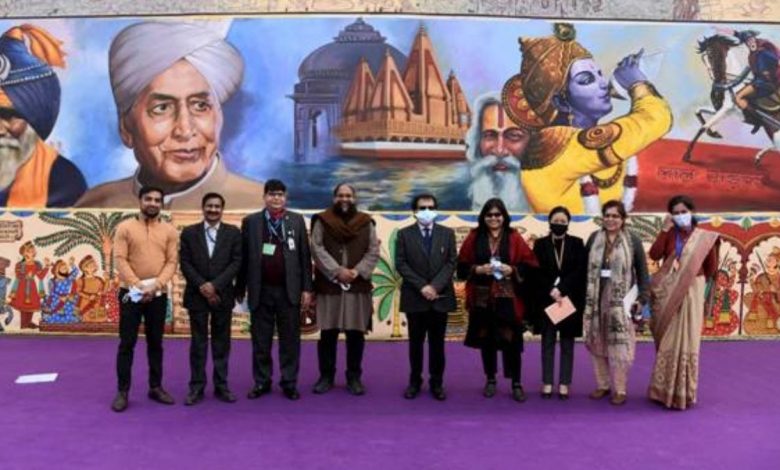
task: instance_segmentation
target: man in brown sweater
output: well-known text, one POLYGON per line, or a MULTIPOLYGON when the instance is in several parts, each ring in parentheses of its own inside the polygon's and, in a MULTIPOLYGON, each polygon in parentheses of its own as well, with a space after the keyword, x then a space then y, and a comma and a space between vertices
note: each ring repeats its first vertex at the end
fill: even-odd
POLYGON ((144 322, 149 366, 149 398, 160 403, 171 405, 175 400, 161 387, 163 354, 162 343, 167 307, 167 286, 176 271, 178 233, 173 225, 159 219, 164 196, 162 189, 152 187, 144 187, 139 191, 140 213, 136 218, 125 220, 117 228, 114 240, 115 261, 119 272, 121 287, 119 293, 120 304, 119 345, 117 359, 118 393, 112 404, 112 409, 119 413, 127 408, 135 343, 138 336, 138 328, 142 318, 144 322), (140 293, 140 299, 133 296, 134 291, 140 293))

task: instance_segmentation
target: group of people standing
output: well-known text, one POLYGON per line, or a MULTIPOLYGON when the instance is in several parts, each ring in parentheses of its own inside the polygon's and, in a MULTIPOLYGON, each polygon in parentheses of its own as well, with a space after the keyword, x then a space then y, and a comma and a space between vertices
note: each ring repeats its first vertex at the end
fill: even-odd
MULTIPOLYGON (((453 276, 466 282, 466 305, 469 315, 465 345, 479 349, 486 378, 483 394, 489 398, 497 394, 498 351, 502 355, 504 376, 511 380, 511 397, 520 403, 526 400, 521 378, 524 329, 528 322, 542 338, 542 398, 553 397, 555 345, 559 335, 561 347, 558 398, 569 399, 575 338, 582 335, 593 360, 598 387, 589 397, 597 400, 611 395, 610 402, 615 405, 626 403, 626 383, 635 348, 634 322, 641 317, 641 307, 649 302, 653 313, 651 325, 658 353, 648 396, 664 405, 683 409, 696 402, 700 334, 705 302, 705 278, 713 276, 718 262, 718 235, 696 228, 693 201, 684 195, 672 198, 663 228, 649 253, 653 259, 664 259, 663 266, 650 282, 642 242, 625 228, 627 214, 622 202, 609 200, 602 208, 602 226, 586 242, 567 233, 572 218, 566 206, 555 207, 549 214, 550 233, 529 246, 514 227, 503 200, 490 198, 482 207, 477 223, 457 250, 454 230, 436 223, 438 203, 433 194, 419 194, 410 205, 417 221, 398 232, 395 250, 396 269, 402 278, 400 309, 408 318, 410 375, 403 397, 414 400, 423 389, 423 361, 426 336, 429 350, 429 391, 436 400, 444 400, 445 336, 448 313, 457 308, 453 276), (567 310, 561 317, 547 313, 552 309, 567 310)), ((334 386, 339 333, 346 335, 346 388, 352 395, 363 395, 362 362, 366 331, 370 331, 373 311, 371 277, 379 257, 379 242, 372 216, 358 209, 355 187, 342 183, 333 190, 333 206, 313 216, 309 232, 302 215, 287 209, 287 188, 281 180, 268 180, 264 189, 265 209, 245 217, 240 228, 222 221, 226 200, 216 192, 202 198, 203 221, 184 228, 181 233, 159 217, 165 195, 158 187, 143 187, 139 192, 140 214, 120 224, 115 235, 115 255, 120 277, 120 342, 117 357, 118 391, 111 408, 119 413, 127 408, 134 348, 142 319, 145 327, 149 368, 149 398, 166 405, 176 402, 162 386, 162 343, 167 307, 166 288, 179 263, 186 282, 183 300, 190 317, 191 333, 190 359, 191 377, 185 405, 194 405, 203 400, 207 381, 205 366, 211 328, 214 396, 227 403, 237 401, 227 382, 232 309, 246 298, 251 322, 253 385, 246 398, 256 399, 271 392, 273 371, 271 349, 274 330, 278 333, 281 388, 287 399, 299 400, 298 384, 301 319, 314 305, 320 334, 318 346, 319 377, 312 392, 324 395, 334 386)))

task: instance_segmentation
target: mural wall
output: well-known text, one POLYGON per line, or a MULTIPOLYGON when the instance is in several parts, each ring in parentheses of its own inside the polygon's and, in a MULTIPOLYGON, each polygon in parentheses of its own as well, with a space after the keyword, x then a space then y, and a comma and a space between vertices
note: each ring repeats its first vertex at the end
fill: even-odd
MULTIPOLYGON (((140 20, 83 18, 0 21, 0 150, 0 204, 8 208, 0 219, 0 289, 6 289, 0 320, 6 332, 116 332, 118 280, 112 263, 112 231, 137 205, 137 191, 143 183, 163 186, 174 223, 180 226, 197 221, 201 195, 214 190, 225 194, 233 222, 261 205, 262 181, 280 177, 291 188, 290 205, 310 212, 329 205, 334 184, 346 180, 357 188, 361 206, 376 213, 385 254, 377 272, 375 339, 404 336, 403 316, 397 311, 397 279, 390 254, 394 230, 411 220, 395 211, 405 210, 413 193, 433 191, 450 215, 444 222, 463 234, 476 222, 469 213, 491 197, 502 196, 514 214, 543 214, 561 202, 578 214, 576 231, 584 237, 598 226, 594 215, 603 201, 617 198, 639 214, 632 219, 649 247, 670 195, 693 194, 708 226, 724 235, 721 267, 714 285, 716 303, 705 322, 706 336, 780 335, 780 246, 775 212, 780 191, 780 72, 778 68, 780 26, 761 24, 555 22, 536 19, 308 15, 302 16, 140 20)), ((173 288, 169 331, 186 333, 189 321, 179 303, 181 277, 173 288)), ((518 215, 517 222, 530 240, 546 232, 543 217, 518 215)), ((461 334, 465 317, 462 309, 451 316, 451 336, 461 334)), ((236 313, 236 333, 246 331, 247 314, 236 313)))
MULTIPOLYGON (((0 241, 3 254, 0 260, 0 293, 5 301, 0 307, 0 331, 20 333, 115 333, 118 327, 117 272, 112 262, 112 235, 122 218, 134 216, 134 212, 66 212, 7 212, 0 217, 0 241)), ((703 333, 707 337, 735 337, 780 336, 780 217, 759 215, 722 216, 699 215, 701 227, 719 232, 723 238, 719 268, 715 281, 707 287, 714 290, 712 306, 706 314, 703 333)), ((378 234, 381 240, 381 258, 374 274, 374 329, 370 336, 374 340, 406 337, 405 316, 399 311, 400 279, 394 268, 394 244, 396 230, 413 222, 411 215, 403 213, 374 213, 378 234)), ((178 272, 169 292, 170 308, 167 333, 189 334, 189 319, 180 301, 185 286, 183 278, 178 272)), ((630 219, 630 229, 641 238, 647 250, 662 225, 662 216, 649 214, 635 214, 630 219)), ((546 216, 514 216, 513 223, 530 243, 547 233, 546 216)), ((464 285, 457 282, 458 309, 449 316, 448 337, 459 338, 465 334, 464 285)), ((440 217, 440 222, 456 230, 458 245, 476 223, 476 214, 447 214, 440 217)), ((587 216, 575 216, 570 232, 584 238, 599 227, 600 219, 587 216)), ((248 335, 249 315, 244 306, 238 305, 234 313, 234 333, 239 337, 248 335)), ((178 228, 201 221, 199 213, 173 213, 172 220, 178 228)), ((306 337, 316 337, 318 330, 310 319, 302 328, 306 337)), ((225 218, 230 222, 239 223, 243 213, 231 213, 225 218)), ((658 268, 650 262, 651 273, 658 268)))
POLYGON ((134 208, 139 184, 155 183, 170 192, 169 210, 196 209, 204 191, 225 187, 229 209, 256 207, 264 179, 279 177, 292 186, 291 203, 298 208, 321 208, 336 181, 352 180, 363 193, 365 206, 377 210, 404 210, 411 194, 424 188, 440 195, 447 210, 470 210, 492 195, 504 196, 514 211, 544 213, 556 202, 563 202, 576 213, 592 213, 603 200, 620 197, 635 211, 661 211, 669 195, 682 191, 695 193, 701 209, 712 212, 773 211, 780 192, 778 61, 779 26, 682 24, 559 23, 517 19, 350 17, 317 16, 145 22, 129 19, 79 19, 0 22, 0 116, 4 131, 0 202, 9 207, 134 208))

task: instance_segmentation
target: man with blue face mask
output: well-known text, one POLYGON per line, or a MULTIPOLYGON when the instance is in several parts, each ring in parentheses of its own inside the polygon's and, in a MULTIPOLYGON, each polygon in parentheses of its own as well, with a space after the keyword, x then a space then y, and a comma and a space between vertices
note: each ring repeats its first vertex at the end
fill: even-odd
POLYGON ((456 308, 453 280, 453 275, 456 264, 457 254, 454 230, 435 223, 437 216, 437 199, 432 194, 420 194, 413 199, 412 208, 417 222, 400 230, 396 242, 396 268, 403 278, 400 309, 407 314, 409 337, 409 353, 411 370, 409 384, 404 393, 405 398, 413 400, 421 391, 425 337, 427 333, 429 348, 429 383, 432 396, 441 402, 447 398, 443 386, 443 374, 445 365, 444 342, 448 313, 456 308))

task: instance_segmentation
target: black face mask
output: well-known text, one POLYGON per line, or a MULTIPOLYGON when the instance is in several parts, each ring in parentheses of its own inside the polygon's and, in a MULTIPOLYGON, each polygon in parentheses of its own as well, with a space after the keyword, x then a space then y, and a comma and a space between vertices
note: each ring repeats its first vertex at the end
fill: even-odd
POLYGON ((549 223, 551 233, 557 236, 560 236, 565 235, 568 229, 568 224, 549 223))

